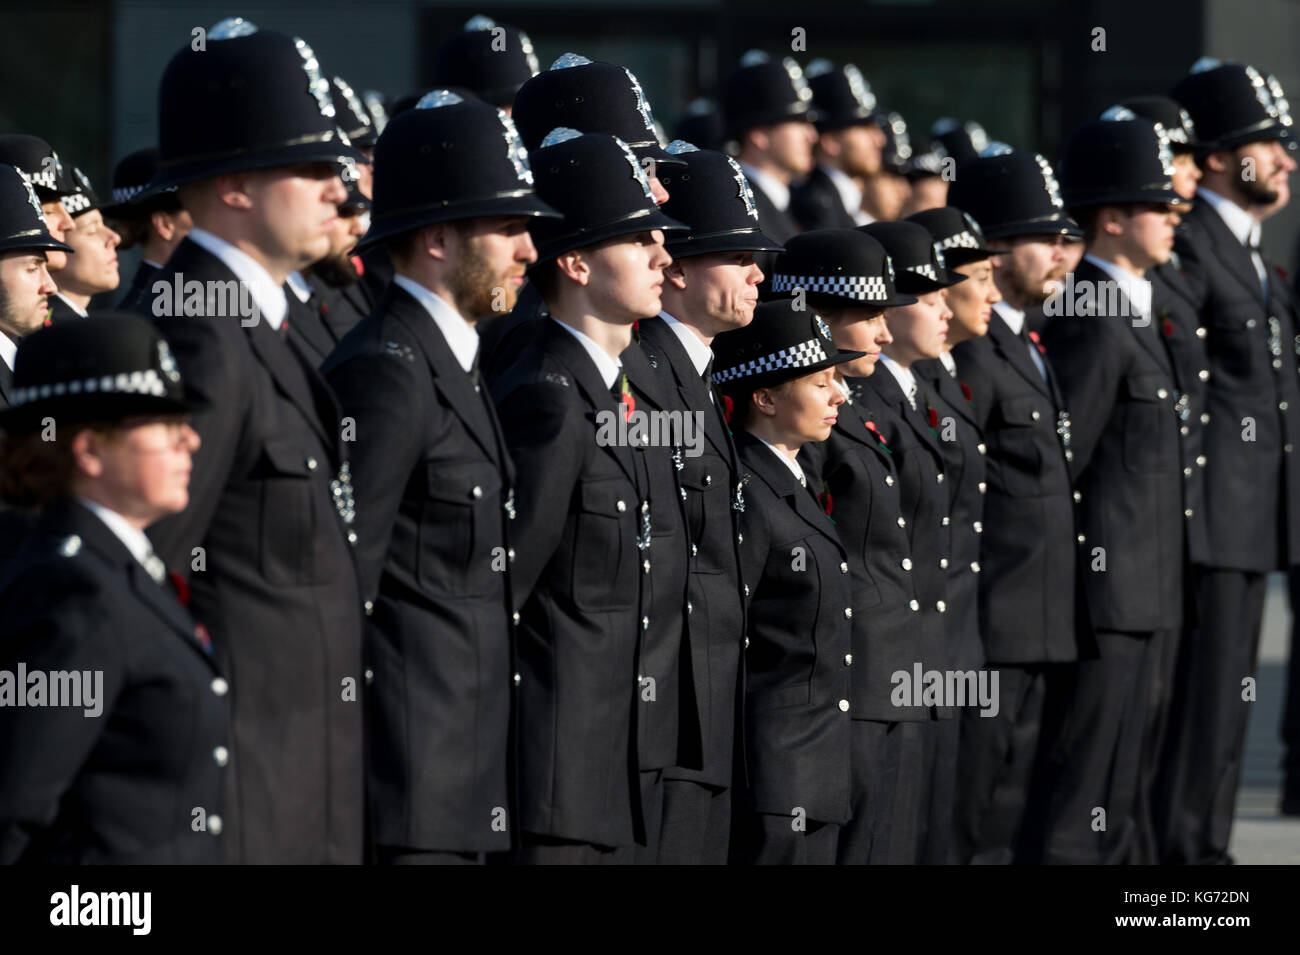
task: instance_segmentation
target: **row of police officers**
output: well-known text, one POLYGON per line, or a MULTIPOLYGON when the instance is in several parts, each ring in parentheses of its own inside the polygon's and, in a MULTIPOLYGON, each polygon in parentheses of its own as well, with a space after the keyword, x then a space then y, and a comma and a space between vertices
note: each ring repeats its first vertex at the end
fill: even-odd
POLYGON ((0 648, 13 699, 0 714, 0 860, 357 863, 792 863, 1223 862, 1226 854, 1268 570, 1288 566, 1297 545, 1296 316, 1291 293, 1258 248, 1259 222, 1286 202, 1291 117, 1279 86, 1249 66, 1202 61, 1165 97, 1134 97, 1074 132, 1058 175, 1043 156, 1000 146, 963 153, 943 202, 899 220, 877 181, 882 165, 902 177, 905 131, 882 119, 858 70, 748 55, 726 85, 725 116, 739 159, 680 139, 664 144, 639 81, 627 68, 568 53, 539 73, 526 35, 477 19, 439 57, 446 84, 387 120, 326 73, 304 41, 233 20, 171 58, 159 89, 159 145, 120 166, 109 216, 145 250, 122 313, 82 316, 90 296, 68 315, 50 315, 51 269, 117 242, 65 243, 99 202, 35 136, 0 142, 0 204, 3 569, 0 648), (104 716, 35 700, 32 673, 104 674, 104 716))

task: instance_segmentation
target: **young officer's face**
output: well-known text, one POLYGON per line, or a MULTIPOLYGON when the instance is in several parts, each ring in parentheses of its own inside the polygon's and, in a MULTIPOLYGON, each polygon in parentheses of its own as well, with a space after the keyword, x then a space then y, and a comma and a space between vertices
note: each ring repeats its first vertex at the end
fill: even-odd
POLYGON ((848 377, 868 377, 876 370, 882 349, 894 341, 882 310, 873 310, 869 308, 846 308, 838 311, 821 312, 832 332, 832 336, 838 350, 863 351, 863 357, 837 366, 838 374, 848 377))
POLYGON ((513 308, 528 265, 537 260, 537 253, 527 228, 528 218, 522 216, 481 218, 459 223, 459 229, 453 230, 457 237, 457 268, 450 281, 458 309, 467 317, 472 317, 504 313, 513 308))
POLYGON ((20 338, 43 326, 48 310, 48 297, 56 292, 56 286, 47 269, 45 255, 42 251, 15 250, 0 253, 0 329, 20 338))
POLYGON ((80 295, 92 295, 116 289, 120 282, 116 250, 121 240, 119 234, 106 225, 99 210, 91 210, 74 219, 74 227, 67 232, 65 240, 76 253, 69 258, 68 264, 59 274, 59 287, 80 295))
MULTIPOLYGON (((64 242, 68 231, 74 227, 73 219, 58 199, 42 202, 41 206, 48 231, 58 241, 64 242)), ((46 254, 48 269, 52 272, 63 269, 67 263, 67 253, 60 250, 48 250, 46 254)))
POLYGON ((1174 244, 1174 232, 1181 216, 1170 207, 1159 203, 1133 207, 1132 213, 1122 219, 1128 255, 1141 268, 1148 268, 1168 261, 1174 244))
POLYGON ((993 270, 990 261, 986 259, 960 266, 953 269, 956 273, 967 276, 967 280, 947 289, 945 299, 952 314, 947 341, 949 347, 963 341, 984 336, 987 332, 993 304, 1000 301, 1002 297, 993 279, 993 270))
POLYGON ((91 496, 128 518, 147 524, 187 507, 192 454, 199 449, 200 437, 182 416, 127 418, 120 427, 110 432, 86 431, 74 438, 73 448, 79 474, 79 489, 94 491, 91 496))
POLYGON ((906 367, 918 360, 938 358, 941 353, 948 334, 948 326, 952 313, 938 290, 917 296, 918 300, 915 304, 887 309, 885 314, 893 342, 883 350, 890 357, 906 367))
POLYGON ((693 324, 704 325, 714 334, 746 326, 751 322, 758 299, 757 285, 763 280, 763 273, 756 263, 752 252, 742 251, 695 256, 676 262, 668 271, 668 278, 679 291, 686 315, 691 316, 693 324))
POLYGON ((793 380, 775 389, 759 389, 767 394, 776 429, 792 443, 821 442, 828 438, 838 416, 838 406, 844 403, 844 396, 834 382, 834 368, 828 368, 793 380))
POLYGON ((346 189, 334 164, 321 162, 282 167, 243 174, 243 190, 250 199, 257 224, 257 244, 269 257, 279 261, 294 263, 296 268, 303 268, 325 257, 330 249, 331 231, 338 216, 338 204, 346 200, 346 189))
POLYGON ((628 324, 657 315, 662 309, 661 292, 664 280, 663 269, 673 261, 664 248, 664 233, 658 229, 618 238, 592 247, 583 254, 591 267, 590 293, 593 306, 605 321, 628 324))
POLYGON ((772 161, 792 175, 801 176, 811 171, 814 165, 813 146, 817 138, 816 130, 810 122, 793 120, 776 124, 769 128, 769 154, 772 161))
POLYGON ((1197 185, 1202 175, 1192 153, 1179 153, 1174 155, 1173 164, 1174 172, 1172 179, 1174 188, 1180 197, 1187 199, 1194 199, 1197 185))

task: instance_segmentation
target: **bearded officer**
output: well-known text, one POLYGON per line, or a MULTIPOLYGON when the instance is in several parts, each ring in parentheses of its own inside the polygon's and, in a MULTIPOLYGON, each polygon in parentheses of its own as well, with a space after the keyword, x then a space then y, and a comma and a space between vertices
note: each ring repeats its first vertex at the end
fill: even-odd
POLYGON ((685 165, 658 169, 671 196, 663 211, 689 226, 690 232, 672 233, 665 247, 674 260, 664 271, 663 312, 638 323, 640 349, 684 410, 703 425, 698 447, 682 457, 679 475, 689 538, 689 601, 686 625, 703 748, 701 768, 692 769, 682 762, 666 770, 658 862, 676 864, 726 864, 729 846, 744 614, 737 536, 743 499, 738 487, 739 468, 724 411, 710 380, 714 336, 747 324, 752 319, 762 274, 754 260, 756 252, 779 251, 779 246, 760 231, 752 192, 737 163, 729 157, 676 140, 666 148, 685 165))
POLYGON ((875 96, 857 68, 850 63, 838 68, 826 60, 814 60, 805 74, 813 95, 817 130, 816 165, 802 184, 793 190, 790 211, 802 229, 851 228, 869 223, 870 218, 862 209, 862 182, 880 171, 884 135, 877 123, 875 96))
POLYGON ((952 352, 960 379, 969 386, 988 461, 980 566, 980 621, 987 668, 998 670, 1001 699, 998 715, 973 721, 961 742, 961 786, 956 844, 958 861, 1004 864, 1038 859, 1043 836, 1041 816, 1026 828, 1026 810, 1041 803, 1034 768, 1042 763, 1039 743, 1052 741, 1057 711, 1047 705, 1065 697, 1052 677, 1068 677, 1071 664, 1092 647, 1078 617, 1076 554, 1078 546, 1071 475, 1070 420, 1049 362, 1025 328, 1025 311, 1044 300, 1043 284, 1063 263, 1065 240, 1082 233, 1065 212, 1053 170, 1044 157, 1026 152, 1010 152, 968 160, 950 186, 950 202, 972 215, 989 239, 1011 250, 992 256, 995 283, 1004 300, 993 305, 987 335, 958 344, 952 352))
POLYGON ((1206 454, 1204 507, 1208 510, 1209 562, 1196 573, 1198 629, 1183 643, 1163 789, 1168 801, 1162 861, 1198 864, 1226 862, 1250 703, 1242 698, 1242 681, 1254 674, 1268 572, 1300 563, 1300 469, 1295 460, 1300 428, 1294 413, 1297 403, 1296 317, 1292 292, 1259 250, 1260 223, 1286 193, 1288 175, 1295 165, 1285 150, 1293 126, 1280 86, 1251 66, 1206 60, 1177 82, 1170 94, 1191 114, 1201 146, 1196 155, 1203 174, 1194 207, 1183 220, 1175 246, 1188 282, 1200 299, 1207 360, 1197 376, 1208 385, 1204 448, 1224 450, 1206 454))
POLYGON ((1073 274, 1073 287, 1097 292, 1092 306, 1062 290, 1063 308, 1049 308, 1043 337, 1066 403, 1072 410, 1073 484, 1082 497, 1078 512, 1085 544, 1079 555, 1086 600, 1101 657, 1079 663, 1072 688, 1066 736, 1059 742, 1064 768, 1054 782, 1045 862, 1115 864, 1153 861, 1148 774, 1142 762, 1159 751, 1152 738, 1162 731, 1169 676, 1157 673, 1161 661, 1171 660, 1182 617, 1184 522, 1177 390, 1173 365, 1153 316, 1145 270, 1168 259, 1180 210, 1188 204, 1174 191, 1172 157, 1163 128, 1131 115, 1126 119, 1091 121, 1075 132, 1066 147, 1062 177, 1063 199, 1085 233, 1086 254, 1073 274), (1095 831, 1095 807, 1105 809, 1105 828, 1095 831))
POLYGON ((624 142, 612 136, 561 129, 548 136, 530 156, 540 198, 566 215, 563 222, 538 218, 530 228, 540 257, 529 273, 548 308, 513 365, 498 370, 491 385, 518 480, 511 538, 516 551, 512 587, 518 611, 520 859, 526 862, 620 863, 633 861, 638 845, 649 849, 640 782, 656 782, 640 771, 637 718, 646 690, 641 671, 643 642, 653 624, 648 611, 655 548, 645 452, 617 432, 631 407, 630 387, 619 357, 631 344, 633 323, 659 314, 662 270, 669 262, 661 230, 685 228, 659 211, 638 158, 624 142))
POLYGON ((374 607, 369 626, 373 673, 369 773, 374 835, 380 861, 394 863, 473 862, 511 846, 508 758, 513 664, 509 580, 514 554, 506 528, 513 510, 513 472, 493 407, 478 374, 476 317, 490 312, 494 296, 512 300, 536 254, 526 226, 532 217, 559 215, 535 197, 526 153, 508 117, 493 107, 437 90, 389 124, 376 149, 375 217, 366 243, 386 242, 397 274, 377 309, 345 338, 323 369, 350 420, 355 421, 357 443, 351 456, 355 493, 367 503, 357 522, 364 594, 374 607))
POLYGON ((354 558, 353 506, 337 405, 312 364, 284 333, 286 275, 326 254, 329 225, 346 193, 337 168, 342 158, 361 159, 339 136, 327 79, 307 44, 286 35, 245 27, 226 38, 210 30, 205 50, 182 49, 166 67, 159 96, 160 170, 155 189, 174 185, 196 225, 155 279, 141 310, 156 315, 188 384, 212 405, 193 419, 204 448, 195 458, 190 507, 151 530, 158 552, 189 578, 194 613, 210 627, 219 664, 239 680, 232 695, 233 725, 229 780, 228 860, 247 862, 354 863, 362 861, 363 822, 361 600, 354 558), (180 282, 200 282, 208 294, 176 316, 180 282), (235 289, 247 291, 250 303, 230 295, 235 289))

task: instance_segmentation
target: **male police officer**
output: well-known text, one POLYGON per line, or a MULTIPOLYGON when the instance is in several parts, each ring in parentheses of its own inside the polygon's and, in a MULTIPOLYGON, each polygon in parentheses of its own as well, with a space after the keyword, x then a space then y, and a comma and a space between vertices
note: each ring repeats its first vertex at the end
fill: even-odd
POLYGON ((170 257, 193 224, 189 214, 181 207, 174 188, 147 193, 147 186, 157 173, 158 150, 155 146, 129 153, 118 162, 112 177, 112 204, 102 207, 103 218, 123 237, 118 251, 126 251, 138 245, 140 250, 140 263, 129 287, 119 304, 121 308, 134 309, 147 294, 152 277, 170 257))
POLYGON ((663 211, 689 226, 690 233, 671 233, 666 246, 674 261, 664 270, 663 313, 639 322, 640 348, 687 412, 703 423, 703 439, 694 453, 682 456, 680 477, 687 516, 690 549, 687 630, 703 746, 702 767, 694 770, 680 764, 665 771, 664 800, 658 862, 720 864, 727 862, 730 834, 733 762, 744 623, 743 590, 736 539, 743 498, 739 490, 739 467, 727 422, 710 380, 714 336, 745 325, 752 319, 761 275, 753 254, 781 248, 759 230, 757 209, 749 185, 735 159, 676 140, 667 149, 686 165, 658 169, 671 196, 663 211))
MULTIPOLYGON (((968 160, 950 186, 950 201, 973 216, 987 237, 1012 250, 992 258, 995 280, 1004 300, 994 305, 987 336, 960 343, 951 351, 961 378, 969 386, 990 461, 983 524, 979 603, 987 664, 1000 672, 1001 707, 997 716, 973 721, 960 742, 957 843, 959 861, 1003 863, 1037 857, 1036 847, 1025 856, 1017 852, 1041 738, 1051 738, 1044 724, 1045 706, 1053 697, 1048 676, 1079 657, 1076 605, 1076 531, 1070 473, 1070 421, 1048 360, 1028 334, 1025 312, 1046 299, 1045 281, 1063 274, 1063 242, 1082 233, 1066 213, 1051 166, 1041 155, 1011 152, 968 160)), ((1037 829, 1023 834, 1025 842, 1038 845, 1037 829)))
POLYGON ((388 125, 376 148, 375 217, 366 242, 387 242, 397 274, 376 310, 346 337, 324 367, 349 422, 355 422, 356 446, 351 458, 355 492, 366 504, 357 521, 364 596, 374 607, 370 622, 373 682, 369 764, 374 839, 382 862, 463 862, 510 848, 508 758, 513 664, 508 575, 515 553, 506 532, 513 501, 512 472, 494 410, 478 377, 476 316, 490 312, 494 296, 510 305, 536 253, 526 227, 531 216, 558 216, 535 197, 526 154, 509 118, 489 105, 437 90, 388 125))
POLYGON ((461 87, 510 115, 514 100, 521 86, 539 72, 539 64, 530 39, 524 32, 481 15, 472 17, 461 30, 448 36, 438 51, 434 62, 433 83, 440 87, 461 87))
MULTIPOLYGON (((72 220, 60 200, 74 192, 75 188, 56 152, 43 140, 34 136, 23 134, 0 135, 0 162, 15 166, 27 176, 39 199, 49 233, 62 244, 66 238, 66 231, 72 228, 72 220)), ((52 273, 64 267, 67 253, 61 249, 50 248, 46 254, 48 270, 52 273)))
POLYGON ((876 98, 856 67, 850 64, 837 68, 827 60, 814 60, 805 73, 813 95, 818 135, 816 151, 817 164, 804 183, 794 189, 789 210, 803 229, 850 228, 868 223, 871 219, 862 209, 862 181, 880 172, 884 133, 876 123, 876 98))
POLYGON ((1045 862, 1153 863, 1148 775, 1142 762, 1159 751, 1149 740, 1162 729, 1168 680, 1153 673, 1178 637, 1182 613, 1184 523, 1177 391, 1173 365, 1153 315, 1145 271, 1169 258, 1179 209, 1187 204, 1172 187, 1173 159, 1163 127, 1129 114, 1129 118, 1090 121, 1074 133, 1066 148, 1062 180, 1064 201, 1085 232, 1087 251, 1044 326, 1044 340, 1066 402, 1072 411, 1073 483, 1082 496, 1079 517, 1086 548, 1079 555, 1086 599, 1101 658, 1079 662, 1070 700, 1067 736, 1059 742, 1065 766, 1054 784, 1045 862), (1106 827, 1096 830, 1094 808, 1104 808, 1106 827))
POLYGON ((182 49, 165 68, 159 99, 160 171, 154 187, 176 186, 196 225, 158 275, 140 309, 158 318, 187 382, 212 405, 193 419, 204 449, 195 457, 188 510, 153 527, 155 546, 191 583, 193 612, 208 625, 223 672, 230 672, 233 708, 227 860, 254 862, 361 862, 363 821, 361 606, 353 554, 353 505, 336 404, 324 381, 284 335, 286 275, 326 254, 329 227, 346 192, 336 169, 341 158, 361 159, 339 136, 326 78, 305 42, 274 32, 242 32, 223 39, 211 30, 204 50, 182 49))
POLYGON ((518 479, 512 540, 516 551, 512 587, 519 609, 519 797, 524 862, 621 862, 633 859, 636 845, 649 846, 640 782, 656 783, 640 774, 637 718, 648 689, 641 674, 643 641, 649 629, 650 572, 655 560, 645 451, 625 428, 635 410, 619 357, 631 342, 633 322, 655 316, 661 308, 662 269, 669 263, 661 230, 683 226, 659 212, 643 169, 628 146, 615 137, 560 128, 549 135, 531 155, 539 197, 565 214, 563 223, 535 219, 531 229, 540 259, 529 274, 549 308, 515 362, 495 375, 492 388, 518 479))
POLYGON ((1268 571, 1300 563, 1300 465, 1295 460, 1300 428, 1294 412, 1300 399, 1294 343, 1297 330, 1293 296, 1258 250, 1260 220, 1279 201, 1293 165, 1282 142, 1291 135, 1291 119, 1279 87, 1250 66, 1212 61, 1199 62, 1170 92, 1191 114, 1202 147, 1197 156, 1203 174, 1195 207, 1184 219, 1175 244, 1188 282, 1200 298, 1208 362, 1198 374, 1208 385, 1204 506, 1208 509, 1208 564, 1197 574, 1198 628, 1185 642, 1178 680, 1164 790, 1168 795, 1164 862, 1203 863, 1228 862, 1227 849, 1250 705, 1242 696, 1242 681, 1254 673, 1268 571))
POLYGON ((0 408, 8 408, 12 382, 12 371, 18 340, 45 324, 49 299, 56 291, 47 269, 46 256, 49 251, 70 251, 69 247, 55 239, 48 230, 40 203, 30 183, 20 169, 0 163, 0 408))
POLYGON ((50 323, 86 316, 91 300, 97 294, 111 292, 119 286, 120 280, 116 251, 121 237, 104 221, 99 200, 89 180, 79 168, 71 166, 71 180, 74 184, 74 192, 60 200, 75 225, 65 233, 66 240, 75 253, 55 277, 60 289, 51 302, 50 323))

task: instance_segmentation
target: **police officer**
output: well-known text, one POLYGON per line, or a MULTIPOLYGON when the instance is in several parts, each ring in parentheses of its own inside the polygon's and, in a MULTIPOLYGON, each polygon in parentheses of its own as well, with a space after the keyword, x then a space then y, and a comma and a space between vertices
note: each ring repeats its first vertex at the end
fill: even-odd
POLYGON ((44 325, 49 310, 48 301, 57 291, 48 271, 47 256, 52 251, 69 252, 71 248, 54 238, 48 229, 41 205, 28 178, 16 167, 0 164, 0 410, 9 405, 13 385, 12 374, 18 341, 44 325))
POLYGON ((667 150, 686 164, 681 167, 660 166, 659 172, 671 196, 663 211, 689 226, 690 232, 671 233, 665 246, 674 261, 664 270, 661 315, 638 322, 640 349, 668 388, 677 395, 677 405, 702 425, 697 445, 681 456, 680 484, 686 512, 689 541, 689 598, 686 627, 703 748, 701 768, 692 769, 681 763, 666 770, 658 862, 676 864, 725 864, 728 856, 733 789, 732 780, 744 614, 737 536, 743 497, 738 491, 739 467, 723 405, 711 388, 712 342, 718 334, 747 324, 752 319, 762 274, 754 260, 755 253, 781 248, 760 231, 752 192, 736 161, 727 156, 675 140, 667 150))
MULTIPOLYGON (((0 163, 13 165, 23 172, 31 183, 39 200, 49 233, 60 242, 66 241, 66 232, 73 226, 71 217, 60 201, 62 197, 72 194, 75 188, 56 152, 43 139, 25 134, 0 134, 0 163)), ((47 253, 47 263, 52 274, 66 266, 66 252, 51 248, 47 253)))
POLYGON ((910 198, 911 190, 909 179, 913 152, 905 120, 896 112, 877 109, 876 122, 885 137, 881 148, 882 160, 875 174, 863 178, 863 209, 868 223, 876 221, 891 221, 900 217, 910 198))
POLYGON ((346 192, 337 171, 340 158, 361 159, 339 136, 327 81, 307 43, 263 30, 217 39, 210 30, 205 51, 179 51, 166 67, 159 96, 160 170, 155 189, 174 185, 196 225, 158 275, 140 310, 157 316, 188 383, 212 405, 194 418, 205 449, 195 460, 190 507, 150 531, 161 554, 190 580, 195 612, 212 630, 217 658, 245 687, 232 698, 234 727, 228 795, 240 809, 227 837, 227 860, 250 862, 361 862, 363 835, 361 602, 354 559, 353 501, 336 402, 313 366, 284 334, 286 275, 326 254, 329 224, 346 192), (175 305, 195 281, 205 290, 199 313, 175 305), (230 289, 243 289, 252 300, 232 303, 230 289))
POLYGON ((489 17, 478 15, 467 21, 462 30, 448 36, 438 51, 434 61, 433 82, 437 87, 463 87, 484 101, 501 109, 510 116, 515 98, 522 85, 539 72, 539 64, 531 40, 525 32, 505 24, 498 24, 489 17))
POLYGON ((818 117, 812 106, 813 94, 797 62, 789 56, 777 61, 758 49, 747 52, 723 83, 722 108, 728 135, 739 143, 737 157, 754 190, 762 231, 783 243, 801 230, 790 212, 792 183, 809 174, 814 168, 813 148, 818 135, 812 121, 818 117))
POLYGON ((981 538, 979 608, 987 668, 998 670, 1001 699, 998 715, 975 720, 961 742, 960 762, 963 783, 957 839, 958 861, 992 863, 1038 859, 1042 836, 1041 816, 1026 826, 1026 808, 1042 803, 1033 778, 1041 741, 1052 741, 1057 710, 1045 705, 1064 696, 1052 678, 1091 646, 1076 617, 1076 556, 1078 545, 1070 471, 1070 421, 1048 360, 1025 328, 1025 311, 1044 299, 1042 283, 1063 266, 1063 249, 1055 240, 1082 234, 1065 212, 1054 173, 1045 159, 1032 153, 1011 152, 968 160, 950 185, 950 202, 974 217, 988 237, 1011 250, 991 256, 996 285, 1004 300, 993 305, 986 336, 962 342, 952 350, 960 380, 968 385, 989 461, 981 538), (1017 849, 1022 841, 1032 848, 1025 853, 1017 849))
POLYGON ((566 215, 564 221, 536 219, 530 228, 539 256, 529 275, 546 303, 547 317, 538 321, 514 363, 496 370, 491 387, 518 478, 511 538, 516 554, 511 581, 518 619, 519 826, 522 862, 630 863, 638 845, 649 848, 641 788, 639 760, 637 701, 653 695, 653 686, 640 680, 643 642, 649 629, 650 572, 656 559, 645 452, 627 431, 634 402, 619 357, 631 343, 633 323, 659 313, 662 270, 671 260, 663 248, 663 230, 684 227, 659 212, 647 178, 632 149, 615 137, 560 128, 530 154, 539 198, 566 215))
POLYGON ((73 227, 65 233, 66 241, 75 253, 54 277, 60 288, 51 302, 50 323, 87 316, 87 310, 94 295, 113 291, 121 284, 116 251, 120 243, 120 236, 104 221, 99 200, 89 180, 81 170, 75 166, 70 168, 75 191, 59 200, 73 219, 73 227))
POLYGON ((1062 308, 1051 308, 1043 335, 1064 400, 1073 411, 1071 434, 1073 484, 1081 496, 1078 512, 1084 543, 1079 556, 1086 600, 1100 657, 1077 664, 1065 737, 1058 742, 1064 766, 1054 785, 1045 861, 1081 863, 1155 862, 1145 758, 1156 756, 1170 676, 1156 673, 1161 661, 1171 661, 1182 618, 1184 523, 1177 390, 1173 365, 1152 315, 1145 270, 1168 259, 1180 210, 1188 204, 1174 191, 1172 156, 1163 127, 1131 115, 1126 119, 1089 121, 1067 143, 1063 166, 1063 199, 1085 233, 1086 254, 1062 294, 1062 308), (1104 830, 1094 828, 1095 806, 1106 810, 1104 830), (1091 291, 1096 297, 1090 305, 1079 293, 1091 291))
POLYGON ((896 440, 885 435, 899 428, 897 419, 864 383, 880 371, 882 348, 893 341, 885 317, 886 308, 915 304, 917 298, 897 291, 888 254, 877 240, 857 230, 818 230, 794 237, 777 260, 773 288, 805 299, 825 319, 837 347, 861 353, 858 358, 837 367, 835 385, 846 398, 828 441, 803 449, 804 467, 822 506, 845 544, 855 597, 851 654, 843 661, 851 670, 852 816, 840 833, 836 861, 845 864, 916 863, 922 838, 921 805, 925 792, 923 737, 930 719, 930 708, 894 697, 892 676, 900 671, 911 674, 914 661, 930 659, 920 621, 923 593, 904 509, 896 440))
POLYGON ((851 667, 853 602, 846 550, 831 519, 820 507, 797 458, 804 443, 826 441, 845 397, 834 385, 834 366, 862 357, 861 353, 837 350, 826 323, 812 311, 784 299, 759 305, 749 326, 720 334, 714 341, 715 382, 731 401, 745 502, 740 539, 744 577, 751 582, 747 619, 745 733, 748 794, 737 810, 735 861, 768 864, 832 864, 836 859, 841 829, 851 819, 851 667))
MULTIPOLYGON (((89 678, 74 700, 44 699, 39 706, 8 706, 0 727, 0 863, 69 864, 216 863, 221 857, 223 776, 228 772, 228 683, 217 671, 206 636, 183 607, 145 533, 148 523, 186 507, 190 461, 200 442, 185 418, 191 407, 167 345, 149 323, 133 315, 100 316, 43 329, 24 340, 18 351, 11 408, 0 415, 0 492, 7 503, 40 507, 39 523, 0 583, 0 658, 9 672, 48 675, 53 692, 56 672, 89 678), (51 417, 59 424, 55 441, 42 433, 51 417)), ((22 679, 16 691, 26 695, 33 687, 22 679)))
POLYGON ((1300 430, 1292 410, 1297 406, 1295 336, 1297 331, 1293 295, 1258 249, 1260 220, 1282 198, 1292 163, 1283 143, 1291 134, 1291 119, 1279 86, 1249 65, 1200 61, 1170 92, 1191 115, 1201 144, 1196 157, 1203 174, 1194 208, 1185 216, 1175 244, 1188 283, 1198 297, 1208 360, 1196 374, 1207 384, 1205 492, 1209 536, 1208 561, 1196 576, 1198 629, 1183 643, 1163 790, 1167 795, 1163 859, 1168 862, 1212 863, 1229 861, 1227 850, 1249 709, 1241 694, 1242 680, 1254 673, 1267 573, 1300 562, 1300 468, 1292 462, 1300 430))
POLYGON ((147 295, 152 277, 170 257, 193 224, 189 214, 180 205, 175 189, 164 189, 152 194, 146 188, 157 172, 158 152, 156 147, 149 147, 129 154, 121 159, 114 169, 112 180, 112 203, 101 208, 105 221, 123 238, 117 250, 122 253, 138 246, 140 250, 140 261, 130 285, 120 303, 120 308, 133 309, 147 295))
POLYGON ((513 474, 496 415, 478 375, 476 317, 489 311, 493 295, 512 299, 536 253, 526 227, 530 217, 558 215, 535 197, 526 154, 508 117, 489 105, 437 90, 388 126, 377 148, 375 219, 366 242, 387 242, 397 273, 380 306, 344 339, 324 368, 347 417, 355 422, 357 443, 351 457, 355 493, 366 505, 357 520, 364 595, 372 609, 369 626, 373 674, 369 773, 374 839, 384 862, 470 862, 510 848, 508 754, 513 664, 508 577, 515 554, 505 528, 513 507, 513 474))
POLYGON ((866 224, 871 220, 862 208, 862 182, 880 171, 885 136, 877 123, 876 98, 856 66, 848 64, 837 68, 826 59, 813 60, 805 72, 817 117, 816 164, 802 184, 793 189, 790 210, 800 227, 806 230, 831 228, 844 229, 866 224))

